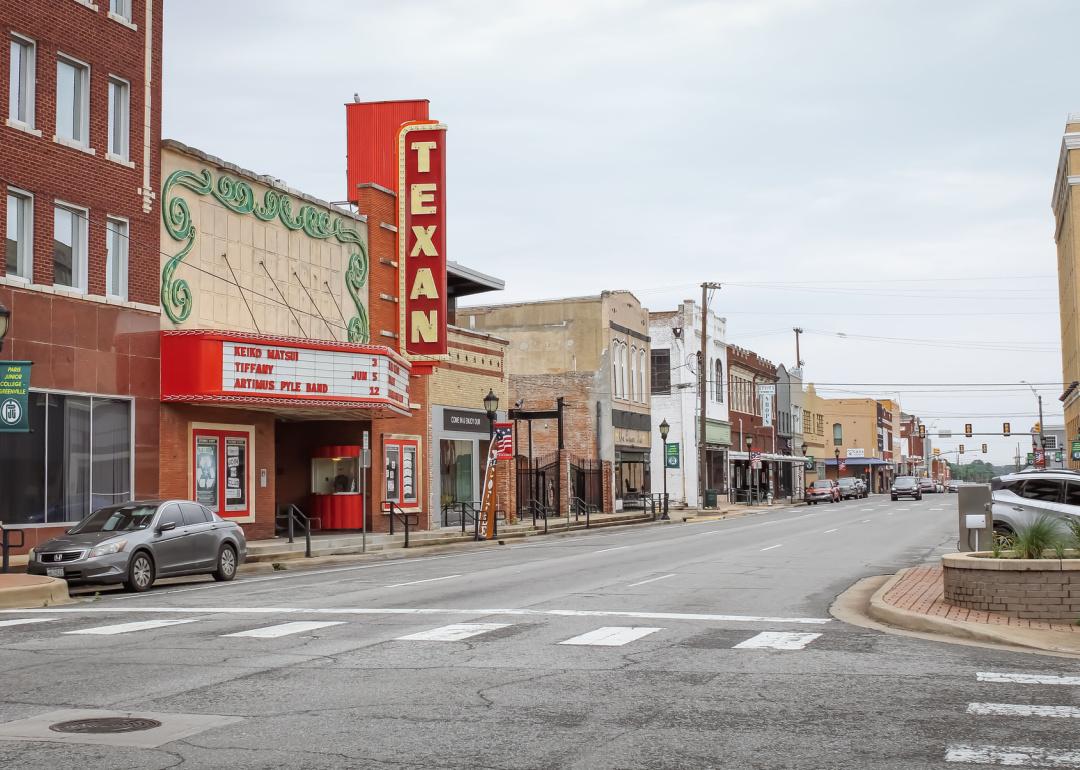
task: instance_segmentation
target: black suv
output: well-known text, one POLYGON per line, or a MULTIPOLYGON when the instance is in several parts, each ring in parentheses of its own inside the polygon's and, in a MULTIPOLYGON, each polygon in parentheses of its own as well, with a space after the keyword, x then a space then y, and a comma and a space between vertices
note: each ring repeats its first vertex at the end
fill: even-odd
POLYGON ((918 479, 910 476, 899 476, 894 479, 891 488, 891 497, 892 501, 896 501, 901 497, 910 497, 916 500, 922 500, 922 493, 918 479))

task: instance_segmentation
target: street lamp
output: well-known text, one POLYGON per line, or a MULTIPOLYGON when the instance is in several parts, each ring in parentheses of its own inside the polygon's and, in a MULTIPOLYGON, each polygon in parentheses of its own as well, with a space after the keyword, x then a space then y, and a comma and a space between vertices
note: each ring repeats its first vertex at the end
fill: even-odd
MULTIPOLYGON (((493 390, 489 388, 489 393, 484 397, 483 402, 484 406, 489 422, 489 442, 494 440, 494 422, 497 416, 499 401, 498 397, 494 394, 493 390)), ((490 455, 490 445, 489 450, 490 455)))
MULTIPOLYGON (((662 472, 663 476, 663 500, 661 520, 669 520, 668 509, 668 497, 666 476, 667 474, 667 438, 669 434, 670 426, 665 418, 659 425, 659 429, 663 444, 662 458, 663 468, 662 472)), ((702 500, 702 507, 704 507, 704 500, 702 500)))
POLYGON ((840 477, 840 452, 839 448, 834 449, 834 453, 836 465, 836 475, 838 481, 840 477))
POLYGON ((10 310, 2 303, 0 303, 0 350, 2 350, 3 341, 8 332, 10 323, 10 310))

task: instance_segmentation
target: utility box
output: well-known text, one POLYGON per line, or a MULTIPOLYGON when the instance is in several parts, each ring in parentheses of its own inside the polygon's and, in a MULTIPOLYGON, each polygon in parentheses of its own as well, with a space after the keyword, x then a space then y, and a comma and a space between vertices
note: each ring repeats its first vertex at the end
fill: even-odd
POLYGON ((718 506, 717 502, 718 498, 718 490, 714 489, 706 489, 704 495, 704 508, 717 508, 718 506))
POLYGON ((972 484, 958 487, 958 551, 965 552, 990 549, 993 535, 991 507, 992 497, 989 485, 979 484, 972 484))

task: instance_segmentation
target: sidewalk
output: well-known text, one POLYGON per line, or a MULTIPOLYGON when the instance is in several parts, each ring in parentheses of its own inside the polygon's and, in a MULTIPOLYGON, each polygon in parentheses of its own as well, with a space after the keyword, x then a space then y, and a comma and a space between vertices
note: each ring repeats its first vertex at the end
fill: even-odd
POLYGON ((944 601, 942 567, 938 565, 925 565, 902 570, 883 584, 870 599, 869 614, 874 619, 895 627, 974 641, 1013 645, 1051 652, 1080 654, 1080 625, 1067 623, 1015 618, 1000 614, 957 607, 944 601))
POLYGON ((45 607, 70 602, 67 584, 63 579, 9 573, 0 575, 0 608, 18 608, 45 607))

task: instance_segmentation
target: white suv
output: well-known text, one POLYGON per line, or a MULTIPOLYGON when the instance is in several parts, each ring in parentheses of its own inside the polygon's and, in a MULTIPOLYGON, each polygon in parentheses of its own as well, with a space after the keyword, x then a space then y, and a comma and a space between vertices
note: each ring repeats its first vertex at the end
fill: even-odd
POLYGON ((994 531, 1010 535, 1040 516, 1046 516, 1063 522, 1069 518, 1080 518, 1080 473, 1069 470, 1054 470, 1031 469, 994 478, 991 482, 992 498, 991 507, 994 531))

